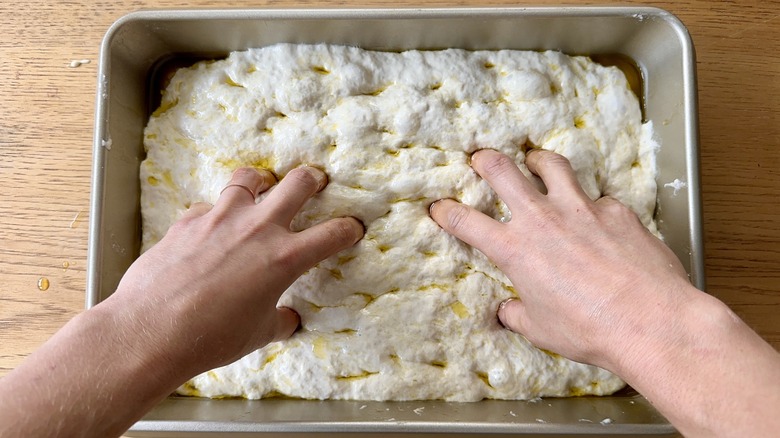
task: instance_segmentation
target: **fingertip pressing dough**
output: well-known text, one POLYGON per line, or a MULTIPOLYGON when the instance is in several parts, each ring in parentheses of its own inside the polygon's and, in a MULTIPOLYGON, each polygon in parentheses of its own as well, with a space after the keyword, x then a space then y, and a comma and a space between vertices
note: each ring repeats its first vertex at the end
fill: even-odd
POLYGON ((211 397, 239 396, 253 399, 281 395, 311 399, 416 400, 532 399, 539 396, 604 395, 620 389, 625 383, 610 373, 533 347, 525 338, 499 327, 495 312, 500 301, 518 294, 509 281, 484 255, 441 230, 428 216, 428 206, 435 200, 452 197, 504 222, 511 219, 510 211, 468 164, 471 152, 490 147, 511 156, 526 174, 523 149, 537 146, 568 156, 587 195, 594 199, 607 194, 629 206, 652 232, 657 233, 653 217, 656 198, 656 148, 650 123, 642 124, 639 104, 621 71, 596 64, 586 57, 572 57, 556 52, 442 50, 438 51, 373 52, 346 46, 281 44, 231 54, 227 59, 178 70, 164 92, 161 105, 150 118, 143 141, 148 155, 141 165, 143 248, 153 246, 187 207, 196 202, 215 202, 234 169, 245 165, 269 169, 281 177, 300 164, 316 165, 329 174, 329 186, 306 204, 291 226, 297 231, 333 217, 349 215, 362 219, 367 231, 360 243, 314 266, 285 292, 278 305, 291 307, 301 315, 303 328, 287 341, 273 343, 229 365, 200 375, 178 389, 178 393, 211 397))

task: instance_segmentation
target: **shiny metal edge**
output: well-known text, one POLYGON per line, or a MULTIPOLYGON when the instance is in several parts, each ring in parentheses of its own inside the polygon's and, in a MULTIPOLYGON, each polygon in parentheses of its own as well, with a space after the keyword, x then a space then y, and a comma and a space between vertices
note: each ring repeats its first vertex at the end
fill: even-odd
POLYGON ((85 299, 85 307, 88 309, 98 304, 100 285, 100 273, 102 269, 101 257, 102 253, 102 241, 101 228, 103 213, 105 147, 101 144, 106 136, 106 126, 108 122, 108 105, 109 93, 107 73, 109 69, 110 50, 110 41, 116 31, 122 26, 121 20, 114 23, 108 30, 101 43, 98 62, 96 99, 95 104, 95 117, 93 137, 93 156, 91 182, 90 215, 88 236, 87 277, 85 299))
POLYGON ((695 48, 690 33, 680 19, 670 13, 666 12, 665 19, 670 26, 677 34, 683 50, 683 76, 684 84, 683 88, 685 95, 684 99, 685 105, 684 110, 686 122, 685 127, 686 158, 687 164, 686 174, 688 186, 690 248, 691 264, 690 280, 699 290, 706 290, 704 255, 703 224, 699 159, 700 148, 698 122, 698 101, 695 48))
POLYGON ((695 48, 690 34, 683 24, 674 16, 673 28, 680 34, 680 39, 683 44, 684 55, 683 69, 685 97, 686 137, 686 144, 687 176, 688 180, 689 224, 691 239, 691 280, 695 286, 701 290, 706 291, 706 279, 705 275, 703 213, 701 190, 700 165, 700 147, 698 113, 698 102, 695 48))
POLYGON ((143 9, 121 16, 108 31, 110 33, 126 22, 136 20, 183 20, 240 19, 244 20, 263 19, 399 19, 410 18, 461 18, 523 16, 542 17, 562 17, 628 16, 641 15, 668 20, 686 33, 685 27, 675 15, 661 8, 646 6, 525 6, 523 7, 453 7, 431 8, 313 8, 257 9, 143 9))
POLYGON ((426 421, 404 422, 310 422, 288 423, 262 423, 215 421, 140 421, 129 430, 135 432, 233 433, 368 433, 397 434, 429 434, 433 433, 462 434, 518 434, 518 427, 523 426, 523 434, 556 434, 617 435, 631 434, 656 435, 673 433, 677 430, 670 424, 616 424, 604 425, 596 423, 570 424, 547 424, 487 423, 477 422, 447 423, 426 421))

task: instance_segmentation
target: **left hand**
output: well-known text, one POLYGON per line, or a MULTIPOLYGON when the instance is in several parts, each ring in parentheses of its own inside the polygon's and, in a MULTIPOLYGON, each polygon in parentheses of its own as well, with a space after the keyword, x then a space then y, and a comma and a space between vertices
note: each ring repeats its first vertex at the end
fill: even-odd
POLYGON ((320 261, 354 244, 363 237, 364 229, 359 221, 350 217, 333 219, 299 232, 290 231, 290 223, 306 201, 326 186, 328 177, 315 167, 301 167, 291 171, 263 201, 256 205, 256 196, 269 188, 276 181, 270 172, 244 168, 238 169, 214 206, 202 203, 193 205, 180 221, 174 224, 160 242, 140 257, 128 270, 115 293, 99 306, 110 312, 116 324, 125 329, 129 351, 142 348, 146 355, 151 353, 188 376, 229 363, 270 342, 288 338, 299 326, 299 316, 292 309, 276 307, 279 297, 300 275, 320 261))

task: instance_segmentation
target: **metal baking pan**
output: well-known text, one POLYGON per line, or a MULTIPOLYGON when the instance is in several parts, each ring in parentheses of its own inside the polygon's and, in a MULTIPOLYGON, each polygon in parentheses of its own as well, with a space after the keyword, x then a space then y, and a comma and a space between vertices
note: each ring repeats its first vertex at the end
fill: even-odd
MULTIPOLYGON (((653 121, 661 148, 658 155, 659 177, 657 220, 667 243, 682 261, 696 286, 704 289, 704 274, 699 185, 695 61, 691 38, 682 23, 670 13, 656 8, 620 7, 525 7, 515 8, 295 10, 221 10, 141 11, 121 17, 108 31, 101 45, 94 142, 87 295, 87 308, 109 296, 140 250, 139 164, 143 158, 142 132, 148 117, 155 73, 165 61, 200 58, 220 58, 233 51, 283 42, 347 44, 375 50, 436 49, 442 48, 551 50, 605 57, 629 57, 642 75, 641 90, 645 117, 653 121), (686 188, 665 186, 675 180, 685 182, 686 188)), ((474 403, 451 403, 439 401, 401 402, 313 401, 284 399, 248 400, 170 397, 149 413, 127 433, 134 436, 210 436, 230 431, 261 435, 305 436, 318 431, 324 436, 340 436, 348 432, 406 436, 445 433, 449 436, 481 434, 534 434, 545 435, 582 434, 674 434, 674 429, 645 399, 629 389, 612 396, 545 399, 536 402, 488 400, 474 403)))

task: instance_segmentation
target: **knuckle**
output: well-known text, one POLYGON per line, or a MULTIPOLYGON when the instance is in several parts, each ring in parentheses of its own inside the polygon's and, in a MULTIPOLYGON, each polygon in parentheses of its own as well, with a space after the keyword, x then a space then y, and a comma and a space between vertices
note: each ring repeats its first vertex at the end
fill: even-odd
POLYGON ((187 212, 188 215, 196 216, 200 216, 204 215, 208 213, 213 209, 213 205, 203 202, 199 202, 191 205, 187 212))
POLYGON ((252 168, 247 167, 243 167, 236 169, 233 173, 232 180, 245 180, 253 178, 257 178, 259 176, 256 170, 252 168))
POLYGON ((345 218, 333 221, 329 230, 332 235, 334 240, 339 243, 351 243, 355 242, 359 235, 356 222, 354 219, 345 218))
POLYGON ((450 229, 451 230, 455 231, 463 229, 465 225, 470 212, 469 208, 461 204, 459 204, 454 206, 448 211, 447 216, 447 224, 450 229))
POLYGON ((214 214, 204 217, 203 225, 206 230, 212 232, 221 228, 226 223, 227 219, 227 214, 223 211, 219 211, 214 214))
POLYGON ((624 217, 628 217, 632 218, 637 215, 628 207, 618 200, 610 196, 605 196, 602 203, 605 208, 610 214, 617 215, 624 217))
POLYGON ((185 215, 171 225, 166 233, 172 235, 182 236, 188 239, 198 239, 204 235, 213 232, 224 218, 216 217, 217 224, 215 224, 215 215, 185 215))
POLYGON ((554 152, 547 151, 546 153, 542 153, 539 157, 537 163, 539 166, 550 167, 556 167, 571 168, 571 164, 569 160, 564 156, 554 152))
POLYGON ((483 171, 487 176, 498 177, 516 168, 516 165, 512 159, 505 155, 501 154, 491 154, 482 164, 483 171))
POLYGON ((188 216, 184 216, 172 224, 168 229, 168 233, 180 233, 184 232, 191 227, 194 221, 198 219, 197 217, 188 216))
POLYGON ((595 220, 601 215, 601 210, 598 205, 586 197, 578 197, 569 201, 571 206, 577 213, 577 214, 582 215, 586 218, 591 221, 595 220))
POLYGON ((598 216, 598 212, 599 210, 595 203, 591 202, 589 198, 585 197, 573 197, 570 199, 568 199, 569 208, 577 212, 578 215, 589 218, 594 218, 598 216))
POLYGON ((276 261, 280 269, 288 270, 293 269, 297 269, 303 262, 303 256, 301 250, 292 245, 279 245, 274 251, 276 261))
POLYGON ((568 228, 567 217, 571 215, 572 211, 560 211, 556 209, 546 207, 536 208, 534 217, 529 225, 530 228, 535 230, 539 233, 551 236, 556 235, 562 235, 566 233, 568 228))
POLYGON ((615 198, 609 197, 604 197, 599 200, 598 205, 603 215, 603 220, 609 223, 618 224, 622 227, 628 227, 625 229, 630 229, 635 226, 642 226, 639 216, 630 208, 615 198))
POLYGON ((632 210, 626 206, 620 203, 617 203, 617 209, 616 214, 623 218, 624 221, 634 223, 641 224, 641 221, 638 215, 632 210))
POLYGON ((285 179, 289 178, 295 184, 303 186, 309 189, 313 192, 319 187, 319 181, 313 174, 313 173, 304 168, 298 168, 294 169, 288 173, 285 179))

